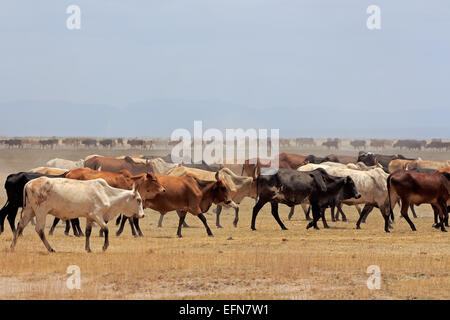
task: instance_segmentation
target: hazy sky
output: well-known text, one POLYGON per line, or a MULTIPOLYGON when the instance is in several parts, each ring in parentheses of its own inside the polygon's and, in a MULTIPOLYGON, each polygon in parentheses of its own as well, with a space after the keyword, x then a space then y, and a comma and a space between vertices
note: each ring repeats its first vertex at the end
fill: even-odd
POLYGON ((192 128, 191 117, 202 121, 204 107, 215 110, 216 118, 209 118, 208 126, 227 127, 261 125, 280 128, 281 136, 398 137, 449 138, 450 96, 450 1, 446 0, 370 0, 158 0, 127 1, 119 0, 41 0, 1 0, 0 8, 0 135, 78 134, 155 136, 171 134, 173 116, 178 124, 186 118, 185 128, 192 128), (69 109, 88 114, 93 105, 117 107, 123 114, 135 105, 149 106, 138 118, 149 117, 148 128, 110 128, 106 132, 101 123, 95 131, 82 122, 78 124, 79 132, 65 131, 64 126, 53 127, 51 122, 61 120, 69 109), (37 116, 24 127, 11 125, 18 116, 16 107, 35 108, 47 103, 60 105, 59 113, 37 116), (66 7, 76 3, 81 9, 81 30, 67 30, 66 25, 66 7), (366 9, 371 3, 381 7, 381 30, 368 31, 366 9), (246 115, 254 113, 255 119, 246 122, 238 112, 245 109, 246 115), (150 118, 158 119, 158 126, 152 128, 150 118), (176 114, 168 107, 158 106, 178 105, 176 114), (228 113, 225 121, 221 115, 228 113))

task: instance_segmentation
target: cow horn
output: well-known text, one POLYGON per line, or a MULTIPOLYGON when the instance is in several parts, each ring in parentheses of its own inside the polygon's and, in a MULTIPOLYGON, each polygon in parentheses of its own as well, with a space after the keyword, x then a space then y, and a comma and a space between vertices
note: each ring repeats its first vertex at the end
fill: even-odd
POLYGON ((136 183, 133 183, 132 190, 133 193, 136 193, 136 183))
POLYGON ((220 174, 218 170, 215 175, 215 177, 216 181, 220 181, 220 174))
POLYGON ((100 166, 98 169, 98 171, 102 171, 102 167, 100 166))

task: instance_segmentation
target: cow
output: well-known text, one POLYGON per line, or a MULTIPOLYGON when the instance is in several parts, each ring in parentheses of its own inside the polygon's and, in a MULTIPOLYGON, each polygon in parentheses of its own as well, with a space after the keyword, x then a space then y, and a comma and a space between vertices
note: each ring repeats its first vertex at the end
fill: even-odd
POLYGON ((85 166, 85 162, 82 158, 78 161, 73 161, 64 159, 56 158, 55 159, 49 160, 46 164, 47 167, 57 168, 71 170, 79 168, 83 168, 85 166))
POLYGON ((358 155, 357 162, 362 162, 369 166, 373 166, 377 164, 378 163, 382 166, 384 171, 388 173, 389 173, 388 166, 389 168, 389 163, 393 160, 398 159, 411 160, 415 160, 417 159, 407 158, 402 155, 398 154, 394 155, 389 155, 375 154, 371 152, 368 152, 360 151, 358 155))
MULTIPOLYGON (((231 197, 234 202, 239 205, 245 197, 256 198, 256 168, 252 177, 239 176, 235 174, 228 168, 224 168, 218 171, 223 178, 231 191, 231 197)), ((191 174, 200 179, 206 181, 215 181, 215 173, 198 169, 190 168, 180 166, 169 171, 167 175, 182 176, 189 174, 191 174)), ((220 224, 220 215, 222 210, 222 206, 218 204, 216 211, 216 224, 217 228, 223 228, 220 224)), ((235 207, 235 217, 233 224, 236 228, 239 220, 239 206, 235 207)), ((161 227, 163 215, 161 215, 158 227, 161 227)))
POLYGON ((169 163, 160 158, 153 158, 155 159, 146 160, 153 165, 155 175, 156 174, 167 174, 168 171, 178 166, 176 165, 178 164, 170 163, 169 163))
MULTIPOLYGON (((368 170, 358 170, 327 166, 323 164, 317 165, 309 164, 298 169, 302 171, 308 171, 319 168, 323 168, 327 173, 334 176, 343 177, 350 176, 353 180, 361 196, 359 199, 347 199, 340 202, 349 205, 358 205, 362 204, 379 208, 384 218, 389 215, 389 205, 386 181, 388 174, 384 172, 381 168, 377 168, 368 170)), ((364 210, 362 211, 358 209, 360 216, 356 225, 356 229, 360 229, 360 225, 366 214, 364 210)))
POLYGON ((334 139, 329 139, 321 144, 323 145, 321 146, 325 146, 329 149, 333 148, 338 149, 340 141, 340 140, 336 138, 334 139))
MULTIPOLYGON (((387 180, 387 185, 390 211, 392 215, 392 203, 396 204, 397 200, 401 200, 401 213, 410 226, 412 231, 416 231, 415 226, 408 216, 408 208, 411 203, 418 205, 425 203, 429 203, 433 208, 439 214, 440 222, 435 225, 436 229, 440 227, 442 232, 446 232, 444 221, 448 218, 447 205, 450 198, 450 173, 446 172, 436 172, 432 173, 424 172, 400 170, 390 174, 387 180)), ((389 232, 386 226, 384 231, 389 232)))
MULTIPOLYGON (((66 173, 65 177, 69 179, 82 180, 90 180, 102 178, 112 187, 127 190, 131 190, 135 186, 140 195, 143 200, 152 199, 158 194, 166 191, 163 186, 159 183, 158 179, 153 173, 141 174, 133 177, 128 170, 123 170, 117 173, 93 170, 88 168, 82 168, 73 170, 66 173)), ((129 220, 133 236, 136 236, 135 225, 139 236, 143 236, 143 235, 135 218, 129 220)), ((117 236, 121 234, 123 229, 123 225, 127 219, 123 219, 123 223, 120 230, 116 233, 117 236)))
POLYGON ((119 172, 124 169, 129 171, 133 175, 137 175, 154 171, 153 165, 149 163, 143 163, 135 162, 131 157, 127 156, 123 159, 118 159, 114 158, 104 157, 95 156, 85 161, 85 167, 95 170, 99 170, 101 168, 102 171, 115 172, 119 172))
POLYGON ((319 164, 323 162, 329 161, 330 160, 326 157, 318 157, 314 155, 308 155, 305 160, 305 162, 316 164, 319 164))
POLYGON ((395 159, 391 161, 388 166, 388 172, 391 173, 392 173, 398 170, 404 170, 407 168, 407 164, 415 160, 396 159, 395 159))
POLYGON ((40 173, 50 175, 61 175, 68 171, 69 170, 59 168, 45 167, 40 167, 29 170, 29 172, 31 172, 40 173))
POLYGON ((432 169, 436 170, 450 166, 450 160, 444 161, 437 161, 419 160, 416 160, 412 161, 407 164, 405 169, 407 170, 415 168, 424 169, 432 169))
POLYGON ((290 153, 282 153, 278 155, 278 164, 270 159, 261 159, 259 158, 246 160, 243 166, 241 175, 251 176, 256 169, 260 171, 263 168, 267 168, 273 166, 275 167, 294 170, 305 164, 310 163, 306 160, 308 156, 304 156, 290 153))
POLYGON ((144 217, 141 197, 134 187, 130 190, 124 190, 111 187, 102 179, 83 181, 61 178, 51 179, 47 177, 40 177, 27 183, 24 188, 24 203, 20 220, 11 245, 11 250, 15 247, 18 237, 31 219, 36 215, 36 231, 49 252, 55 252, 46 239, 44 231, 47 213, 64 220, 86 217, 86 233, 85 251, 91 252, 89 240, 94 221, 104 230, 105 238, 102 251, 106 251, 109 245, 107 222, 111 220, 120 213, 129 216, 144 217))
POLYGON ((185 217, 188 212, 198 217, 202 222, 207 232, 208 236, 213 236, 203 213, 207 212, 213 203, 222 205, 226 207, 231 207, 236 208, 237 206, 231 198, 231 191, 223 178, 221 178, 218 171, 215 175, 215 181, 203 181, 190 174, 181 177, 165 175, 155 175, 166 190, 166 193, 160 193, 153 199, 145 201, 144 206, 152 209, 162 214, 176 210, 179 216, 179 223, 177 231, 177 236, 182 238, 181 229, 185 217))
POLYGON ((327 156, 326 157, 327 161, 332 162, 334 162, 344 164, 354 163, 358 162, 358 158, 353 156, 339 155, 331 154, 327 156))
POLYGON ((278 204, 281 203, 291 207, 300 204, 306 200, 310 202, 313 214, 313 221, 307 225, 307 229, 313 227, 319 230, 317 223, 324 209, 339 200, 351 198, 359 198, 360 196, 351 177, 342 178, 330 177, 323 169, 319 169, 307 172, 301 172, 297 170, 285 169, 279 169, 271 173, 266 171, 262 171, 257 180, 257 189, 258 201, 253 208, 252 215, 251 229, 255 231, 256 218, 259 212, 264 205, 270 201, 272 215, 283 231, 287 229, 279 217, 278 210, 278 204))
MULTIPOLYGON (((15 230, 15 219, 19 208, 22 207, 24 199, 23 196, 24 186, 30 181, 43 176, 51 178, 63 178, 65 175, 47 175, 39 173, 27 172, 18 172, 20 173, 10 174, 7 178, 5 184, 5 188, 7 196, 7 202, 0 211, 0 235, 4 230, 4 220, 7 218, 13 233, 15 230)), ((79 220, 71 220, 73 231, 75 236, 82 236, 83 234, 79 225, 79 220)), ((66 235, 68 234, 67 223, 66 225, 66 235)))
POLYGON ((401 149, 406 148, 412 150, 417 149, 415 150, 420 150, 427 145, 426 140, 415 140, 407 139, 405 140, 398 140, 393 146, 394 148, 398 148, 397 147, 401 149))
POLYGON ((366 144, 366 141, 364 140, 352 140, 350 143, 350 145, 354 147, 354 149, 358 149, 365 148, 366 144))

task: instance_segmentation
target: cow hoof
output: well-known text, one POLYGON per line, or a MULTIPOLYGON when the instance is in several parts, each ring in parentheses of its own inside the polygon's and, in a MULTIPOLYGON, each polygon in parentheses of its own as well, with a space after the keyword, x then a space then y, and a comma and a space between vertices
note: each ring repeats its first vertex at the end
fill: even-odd
POLYGON ((178 238, 182 238, 182 235, 180 233, 178 236, 177 234, 178 238))
POLYGON ((108 246, 105 247, 105 246, 102 248, 103 252, 107 250, 108 246))
POLYGON ((358 225, 357 224, 356 229, 360 229, 362 228, 358 225))
MULTIPOLYGON (((347 219, 345 218, 342 219, 343 222, 347 222, 347 219)), ((362 222, 365 223, 365 221, 362 222)))
POLYGON ((220 225, 215 226, 218 228, 224 228, 220 225))
POLYGON ((282 230, 288 230, 288 228, 284 227, 283 226, 282 230))
POLYGON ((140 235, 139 233, 139 237, 143 237, 145 236, 141 233, 140 235))
POLYGON ((306 228, 307 230, 311 228, 312 227, 312 223, 311 223, 309 224, 308 224, 306 228))
POLYGON ((387 233, 389 233, 391 232, 387 229, 385 229, 386 234, 387 233))
POLYGON ((52 248, 50 248, 49 251, 50 253, 54 253, 56 251, 52 248))
POLYGON ((207 235, 210 237, 214 237, 214 235, 212 234, 207 235))
POLYGON ((65 232, 63 233, 67 236, 69 236, 69 232, 65 232))
POLYGON ((121 232, 117 231, 116 234, 117 237, 121 235, 121 232))

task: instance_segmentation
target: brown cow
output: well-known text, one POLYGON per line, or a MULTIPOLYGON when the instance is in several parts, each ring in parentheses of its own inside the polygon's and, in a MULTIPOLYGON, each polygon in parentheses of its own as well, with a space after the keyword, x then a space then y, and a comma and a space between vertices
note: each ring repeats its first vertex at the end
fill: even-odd
POLYGON ((144 206, 152 209, 164 214, 171 211, 177 210, 179 217, 179 224, 177 232, 178 237, 182 237, 181 228, 187 213, 188 212, 199 217, 204 225, 209 236, 213 236, 203 213, 207 212, 213 203, 230 207, 236 208, 237 206, 231 198, 231 191, 223 178, 221 178, 218 171, 215 176, 216 181, 212 182, 208 181, 203 181, 190 174, 181 177, 164 175, 156 175, 161 183, 165 188, 167 192, 159 194, 154 198, 150 200, 146 200, 144 206))
MULTIPOLYGON (((128 170, 122 170, 118 173, 93 170, 89 168, 82 168, 73 170, 66 173, 66 178, 80 180, 91 180, 101 178, 105 180, 111 187, 128 190, 132 190, 134 184, 136 185, 136 189, 139 193, 143 201, 152 199, 160 193, 166 191, 164 187, 160 183, 157 177, 152 173, 143 174, 132 176, 128 170)), ((132 222, 130 219, 130 224, 133 236, 136 235, 134 227, 136 225, 139 236, 144 236, 134 218, 132 222)), ((126 219, 123 219, 123 223, 125 223, 126 219)), ((119 230, 116 235, 120 235, 119 230)))
POLYGON ((329 160, 326 161, 341 163, 342 164, 357 163, 358 161, 358 157, 342 155, 329 154, 331 155, 329 155, 325 157, 329 160))
POLYGON ((152 163, 145 163, 135 162, 131 157, 127 156, 123 159, 119 159, 106 157, 95 156, 85 161, 85 167, 95 170, 99 170, 101 168, 102 171, 113 172, 119 172, 124 169, 128 170, 132 175, 137 175, 146 173, 153 172, 154 169, 152 163))
MULTIPOLYGON (((304 156, 295 154, 287 153, 281 153, 278 157, 279 161, 278 168, 290 169, 295 170, 304 165, 310 163, 306 160, 308 156, 304 156)), ((272 165, 276 166, 277 164, 273 163, 273 161, 269 159, 263 159, 258 158, 254 159, 246 160, 243 166, 241 175, 252 176, 256 167, 260 171, 261 168, 267 168, 272 165)))
MULTIPOLYGON (((450 198, 449 194, 450 190, 450 174, 446 172, 442 173, 438 172, 433 173, 413 171, 400 170, 389 175, 387 182, 390 210, 391 215, 393 214, 392 209, 392 203, 396 203, 400 198, 402 203, 401 214, 409 224, 412 230, 417 231, 407 213, 410 203, 417 205, 424 203, 429 203, 433 207, 434 211, 439 213, 440 222, 435 227, 441 227, 441 231, 445 232, 444 221, 448 218, 447 207, 447 202, 450 198)), ((389 233, 388 224, 388 220, 385 215, 385 231, 389 233)))
POLYGON ((446 172, 450 173, 450 166, 442 168, 441 168, 435 171, 440 172, 446 172))

